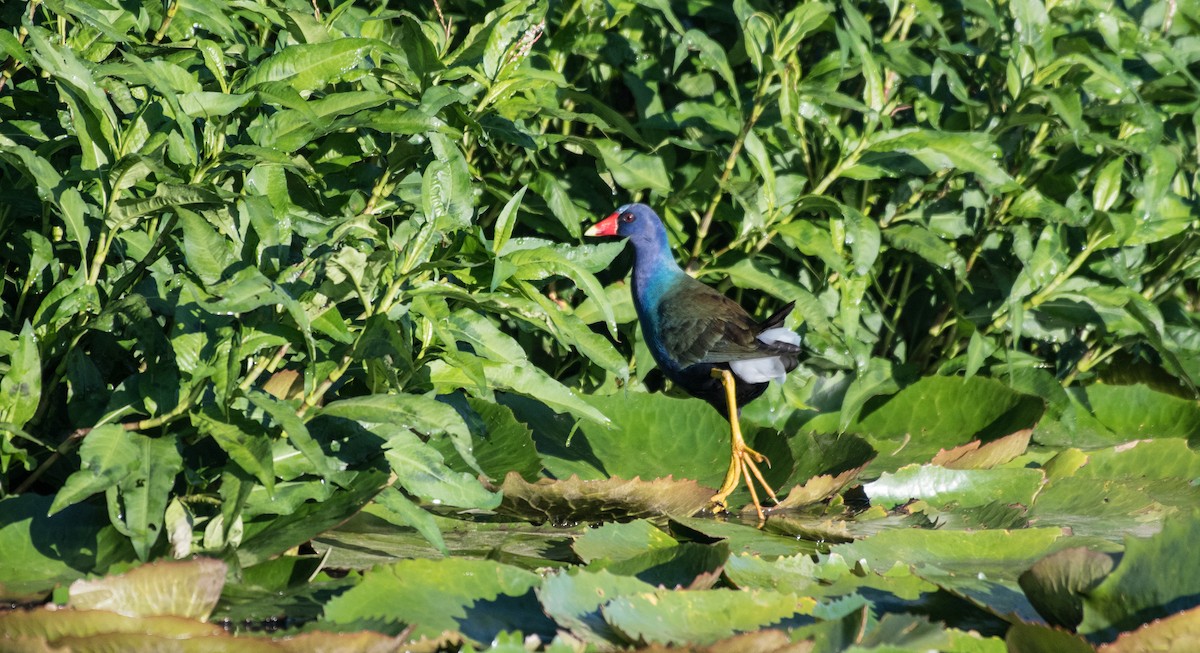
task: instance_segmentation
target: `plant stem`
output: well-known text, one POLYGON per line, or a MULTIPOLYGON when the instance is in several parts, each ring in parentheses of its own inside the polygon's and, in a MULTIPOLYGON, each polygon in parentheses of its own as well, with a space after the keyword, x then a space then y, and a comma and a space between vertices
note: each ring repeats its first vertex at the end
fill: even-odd
POLYGON ((761 78, 755 93, 751 110, 732 146, 725 162, 712 197, 698 227, 696 237, 686 269, 691 273, 695 270, 716 210, 719 205, 745 142, 755 124, 762 114, 765 107, 764 102, 771 79, 775 73, 770 73, 761 78))
POLYGON ((164 16, 163 20, 151 41, 154 45, 160 43, 176 14, 178 10, 181 0, 175 0, 170 3, 164 16))
MULTIPOLYGON (((187 398, 182 401, 170 411, 155 417, 137 421, 119 424, 127 431, 140 431, 163 426, 185 415, 194 405, 205 386, 198 383, 187 398)), ((71 450, 89 434, 100 425, 96 427, 86 427, 77 429, 70 434, 57 449, 14 490, 14 494, 20 494, 27 490, 51 466, 71 450)))
POLYGON ((309 409, 315 406, 334 383, 344 375, 353 361, 352 357, 347 356, 342 359, 341 364, 329 374, 313 392, 306 397, 303 403, 297 411, 297 416, 303 417, 309 409))
POLYGON ((271 358, 262 358, 257 361, 255 365, 239 385, 238 389, 243 392, 246 392, 263 372, 269 369, 273 369, 288 351, 290 347, 290 343, 283 343, 271 358))
MULTIPOLYGON (((1066 281, 1083 265, 1090 256, 1106 239, 1107 235, 1090 237, 1084 247, 1074 259, 1041 290, 1036 293, 1023 303, 1023 308, 1027 310, 1038 307, 1043 303, 1066 281)), ((1009 318, 1009 313, 1005 312, 996 318, 986 331, 990 332, 1004 327, 1009 318)))

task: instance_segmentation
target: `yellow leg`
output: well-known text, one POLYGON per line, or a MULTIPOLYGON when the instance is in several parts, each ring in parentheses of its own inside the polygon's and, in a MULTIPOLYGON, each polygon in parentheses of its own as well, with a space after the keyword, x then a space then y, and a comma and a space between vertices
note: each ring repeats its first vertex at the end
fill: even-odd
POLYGON ((744 478, 760 522, 765 518, 753 481, 757 480, 772 501, 778 502, 776 495, 766 482, 756 464, 766 462, 769 467, 769 460, 763 455, 747 446, 740 428, 736 401, 735 382, 733 374, 728 370, 715 369, 712 373, 714 378, 721 378, 725 391, 731 428, 731 462, 722 485, 716 494, 712 497, 711 502, 718 511, 726 509, 726 499, 736 488, 740 480, 744 478))

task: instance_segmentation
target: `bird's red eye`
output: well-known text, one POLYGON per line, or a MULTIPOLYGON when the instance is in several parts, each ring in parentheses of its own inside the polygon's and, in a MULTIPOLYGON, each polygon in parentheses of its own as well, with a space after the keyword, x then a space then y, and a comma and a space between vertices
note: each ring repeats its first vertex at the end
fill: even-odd
POLYGON ((626 223, 630 223, 635 220, 635 216, 630 212, 625 212, 619 215, 619 220, 626 223))

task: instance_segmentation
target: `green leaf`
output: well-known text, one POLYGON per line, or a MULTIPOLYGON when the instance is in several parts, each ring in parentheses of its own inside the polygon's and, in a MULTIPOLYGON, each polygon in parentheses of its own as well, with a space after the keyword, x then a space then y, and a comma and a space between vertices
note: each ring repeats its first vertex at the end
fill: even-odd
POLYGON ((161 185, 151 197, 123 200, 118 200, 108 217, 110 224, 127 225, 135 218, 172 208, 202 204, 215 204, 221 201, 219 194, 212 190, 190 186, 174 185, 161 185))
POLYGON ((394 487, 387 487, 375 497, 375 503, 384 510, 376 512, 396 525, 409 526, 415 529, 432 545, 443 555, 448 557, 450 553, 436 521, 431 514, 423 510, 394 487))
POLYGON ((535 398, 557 412, 567 413, 598 424, 607 424, 610 420, 569 388, 556 381, 537 367, 530 365, 518 367, 496 363, 461 354, 452 361, 436 361, 430 365, 430 375, 435 384, 448 392, 456 389, 475 390, 507 390, 535 398), (487 386, 477 389, 475 381, 463 366, 468 361, 483 373, 487 386))
POLYGON ((493 253, 499 255, 504 249, 512 233, 523 197, 529 186, 522 186, 506 203, 496 220, 492 248, 493 253))
POLYGON ((728 86, 736 103, 741 97, 737 92, 738 86, 735 76, 726 56, 725 49, 702 31, 695 29, 689 29, 682 37, 682 47, 696 50, 698 54, 698 63, 706 69, 716 72, 728 86))
POLYGON ((1118 157, 1109 162, 1098 173, 1092 196, 1093 208, 1098 211, 1108 211, 1116 204, 1121 192, 1122 172, 1125 162, 1125 157, 1118 157))
POLYGON ((454 472, 445 465, 441 455, 431 446, 423 442, 411 431, 398 429, 389 434, 385 447, 385 454, 398 481, 408 492, 438 504, 466 508, 490 509, 499 505, 501 497, 486 490, 474 475, 463 472, 454 472))
POLYGON ((916 129, 904 129, 881 132, 870 138, 870 152, 902 153, 914 157, 934 171, 946 169, 973 173, 986 185, 1002 191, 1013 191, 1021 188, 999 164, 999 149, 986 135, 975 132, 955 133, 916 129))
POLYGON ((911 601, 919 599, 921 595, 936 591, 936 586, 898 567, 883 571, 865 571, 836 553, 816 556, 804 554, 770 559, 754 555, 746 554, 730 557, 724 569, 725 576, 737 586, 744 589, 769 589, 779 591, 791 591, 815 598, 851 596, 864 589, 888 593, 893 600, 911 601))
POLYGON ((600 609, 610 600, 625 596, 645 594, 653 591, 653 586, 632 576, 617 575, 603 569, 597 570, 575 568, 554 574, 546 578, 536 590, 539 599, 547 614, 560 625, 586 641, 602 646, 622 640, 620 633, 607 623, 600 609))
POLYGON ((601 608, 607 622, 635 641, 664 644, 711 643, 735 633, 759 629, 801 612, 801 603, 796 595, 764 590, 746 591, 719 589, 704 591, 673 591, 661 589, 654 592, 617 597, 601 608))
POLYGON ((361 66, 365 63, 374 46, 372 40, 359 38, 339 38, 323 43, 299 43, 291 45, 261 62, 242 80, 238 87, 240 92, 245 92, 269 82, 284 82, 300 92, 318 90, 343 79, 348 72, 361 66))
POLYGON ((1019 589, 1016 578, 1037 560, 1062 547, 1066 538, 1061 528, 1048 527, 1013 530, 986 530, 966 531, 910 529, 890 529, 854 543, 833 546, 830 550, 848 560, 856 560, 866 569, 885 571, 898 561, 911 567, 916 575, 999 615, 1014 615, 1026 621, 1036 620, 1039 616, 1019 589))
POLYGON ((1013 653, 1093 653, 1096 649, 1080 637, 1068 632, 1039 625, 1018 623, 1012 626, 1007 633, 1005 639, 1007 650, 1013 653))
POLYGON ((1157 391, 1143 384, 1120 386, 1094 384, 1072 391, 1089 407, 1099 422, 1126 440, 1147 437, 1167 438, 1174 437, 1190 438, 1193 442, 1200 441, 1200 407, 1193 401, 1157 391))
POLYGON ((125 573, 92 580, 81 580, 71 584, 69 607, 78 610, 110 611, 129 616, 145 617, 172 615, 206 622, 220 598, 228 570, 228 564, 208 557, 185 561, 159 561, 138 567, 125 573))
POLYGON ((320 445, 312 436, 293 406, 260 392, 248 392, 247 397, 251 403, 270 415, 272 419, 282 430, 288 439, 304 456, 312 465, 314 472, 328 480, 340 470, 340 466, 336 460, 325 454, 320 445))
POLYGON ((26 493, 0 499, 0 545, 5 553, 0 559, 0 595, 7 599, 37 600, 56 585, 67 583, 90 572, 103 573, 111 564, 134 561, 135 557, 126 538, 113 528, 104 509, 88 503, 79 503, 51 512, 53 497, 26 493), (46 547, 45 533, 53 533, 53 547, 46 547))
POLYGON ((1200 609, 1192 608, 1150 623, 1132 632, 1123 633, 1116 641, 1102 649, 1107 653, 1136 653, 1141 651, 1158 650, 1188 651, 1200 646, 1200 609))
POLYGON ((524 280, 542 280, 552 276, 566 276, 580 286, 595 303, 611 333, 616 335, 616 323, 614 314, 603 288, 590 270, 589 259, 595 256, 592 252, 599 252, 601 256, 610 255, 609 261, 619 252, 620 247, 609 247, 595 246, 597 249, 582 248, 540 247, 532 249, 521 249, 506 254, 505 259, 516 267, 512 277, 524 280))
POLYGON ((135 551, 141 560, 149 559, 153 548, 162 536, 164 517, 177 476, 183 470, 183 459, 174 440, 168 437, 153 438, 134 433, 129 433, 125 436, 130 439, 137 452, 136 463, 128 475, 119 482, 116 488, 122 510, 123 522, 135 551))
POLYGON ((86 434, 79 449, 81 464, 80 469, 71 474, 56 495, 48 513, 52 515, 97 493, 115 487, 137 471, 140 465, 139 456, 143 453, 137 445, 132 434, 118 424, 107 424, 94 428, 86 434))
POLYGON ((695 399, 678 399, 652 394, 624 391, 614 395, 585 397, 588 403, 611 420, 611 426, 583 422, 567 447, 571 449, 588 449, 603 463, 605 472, 612 477, 650 479, 671 476, 695 480, 708 487, 719 488, 729 461, 729 426, 723 417, 705 402, 695 399), (630 446, 630 441, 636 441, 638 446, 630 446))
POLYGON ((96 170, 112 162, 116 149, 115 134, 118 129, 118 119, 105 93, 98 84, 94 74, 72 50, 60 44, 59 39, 40 27, 33 25, 28 29, 30 47, 29 52, 43 70, 54 77, 57 88, 71 111, 72 123, 82 151, 82 166, 84 170, 96 170))
POLYGON ((448 435, 459 456, 477 473, 482 473, 473 455, 471 434, 462 416, 450 406, 431 397, 407 394, 375 394, 336 401, 327 405, 316 414, 332 417, 339 417, 365 423, 404 427, 426 436, 441 434, 448 435))
POLYGON ((883 231, 884 239, 894 248, 910 252, 917 255, 933 266, 954 272, 956 277, 961 277, 965 272, 965 261, 949 244, 924 227, 911 224, 894 225, 883 231))
POLYGON ((465 159, 458 145, 443 135, 435 132, 430 135, 430 142, 436 158, 427 166, 422 176, 421 196, 423 213, 441 231, 447 232, 467 228, 474 218, 474 194, 471 188, 471 176, 465 159))
POLYGON ((81 194, 75 188, 66 188, 62 193, 58 200, 62 213, 67 238, 78 246, 80 253, 80 260, 86 260, 91 234, 86 224, 87 206, 81 194))
POLYGON ((230 243, 219 234, 201 215, 182 208, 178 213, 184 231, 183 244, 183 252, 189 267, 206 286, 213 286, 223 279, 228 269, 239 261, 230 248, 230 243))
POLYGON ((498 488, 503 494, 500 512, 536 522, 547 521, 556 524, 618 520, 660 516, 686 516, 694 514, 710 502, 713 492, 689 480, 675 480, 669 476, 645 481, 638 478, 627 480, 616 476, 604 479, 583 480, 574 475, 563 480, 543 478, 534 483, 525 482, 516 472, 510 472, 498 488))
POLYGON ((953 503, 963 506, 979 506, 994 502, 1029 505, 1044 481, 1042 472, 1034 469, 1000 469, 984 470, 948 469, 943 467, 910 465, 892 473, 885 473, 877 480, 862 486, 873 503, 882 503, 890 509, 914 499, 920 499, 937 507, 953 503))
POLYGON ((270 438, 261 424, 238 414, 222 415, 212 406, 201 411, 191 413, 192 424, 203 434, 212 438, 219 447, 226 452, 241 469, 253 476, 265 487, 268 494, 274 492, 275 478, 273 458, 270 438))
POLYGON ((1109 574, 1115 565, 1114 556, 1082 547, 1060 550, 1040 560, 1020 576, 1019 581, 1023 590, 1040 614, 1052 625, 1074 630, 1083 619, 1083 598, 1109 574))
POLYGON ((969 379, 957 377, 926 377, 907 387, 872 409, 864 409, 863 415, 849 427, 850 431, 866 438, 881 454, 873 465, 899 466, 907 463, 927 461, 940 449, 959 445, 987 430, 995 435, 1006 434, 1031 425, 1042 412, 1042 403, 1034 398, 1019 394, 997 381, 976 376, 969 379))
POLYGON ((590 563, 596 560, 605 559, 611 561, 625 560, 649 551, 677 546, 678 542, 646 520, 635 520, 627 523, 609 523, 588 531, 574 542, 572 548, 584 563, 590 563))
MULTIPOLYGON (((337 527, 364 507, 375 496, 389 485, 388 474, 372 469, 353 473, 343 485, 344 490, 323 495, 315 491, 323 487, 318 481, 292 486, 298 489, 312 489, 317 498, 310 501, 306 500, 289 513, 272 519, 260 517, 246 525, 245 535, 236 553, 242 567, 248 567, 278 556, 286 551, 311 540, 319 534, 337 527)), ((286 485, 280 483, 276 495, 282 495, 286 490, 286 485)))
POLYGON ((636 152, 623 150, 617 142, 608 140, 598 140, 595 144, 601 155, 605 167, 616 183, 629 192, 647 189, 665 195, 670 193, 671 188, 665 164, 660 157, 636 152))
POLYGON ((868 361, 866 368, 858 373, 847 389, 843 400, 839 418, 838 431, 845 432, 855 420, 857 420, 867 402, 876 397, 894 394, 900 390, 899 384, 895 381, 891 361, 873 358, 868 361))
POLYGON ((1200 594, 1200 551, 1193 545, 1200 532, 1200 522, 1194 513, 1184 518, 1167 520, 1158 534, 1146 539, 1126 537, 1125 551, 1115 570, 1083 597, 1083 619, 1078 629, 1081 633, 1104 640, 1110 640, 1119 632, 1128 631, 1153 620, 1196 605, 1196 596, 1200 594))
MULTIPOLYGON (((444 632, 471 631, 472 624, 467 620, 473 606, 486 605, 506 597, 520 597, 539 584, 540 578, 534 573, 492 561, 450 558, 442 560, 407 560, 377 567, 366 573, 359 584, 328 602, 324 614, 324 620, 334 624, 353 624, 382 623, 399 625, 410 624, 417 626, 411 635, 435 637, 444 632)), ((537 623, 527 609, 524 613, 510 614, 510 618, 529 618, 528 626, 537 623)), ((478 628, 495 627, 500 624, 477 624, 478 628)), ((522 627, 521 621, 517 621, 511 626, 522 627)))
POLYGON ((27 320, 22 327, 15 350, 12 352, 7 372, 0 379, 0 421, 8 422, 19 428, 23 427, 36 413, 42 397, 42 366, 36 338, 31 324, 27 320))
MULTIPOLYGON (((499 404, 477 398, 452 395, 441 399, 455 408, 467 423, 472 435, 472 452, 480 468, 489 479, 498 480, 514 471, 527 480, 535 480, 542 469, 542 463, 528 427, 516 419, 511 409, 499 404)), ((457 451, 444 440, 429 441, 441 454, 450 468, 459 471, 467 472, 472 470, 458 455, 457 451)))

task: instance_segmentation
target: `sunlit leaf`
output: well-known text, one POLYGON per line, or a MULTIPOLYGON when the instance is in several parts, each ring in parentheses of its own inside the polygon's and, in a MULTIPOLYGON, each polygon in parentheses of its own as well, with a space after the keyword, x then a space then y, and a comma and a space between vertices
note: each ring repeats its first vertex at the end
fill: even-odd
POLYGON ((125 573, 89 581, 78 580, 70 586, 70 607, 80 610, 106 610, 133 617, 173 615, 205 621, 215 607, 225 582, 227 565, 218 560, 203 557, 185 562, 167 561, 147 564, 125 573))

